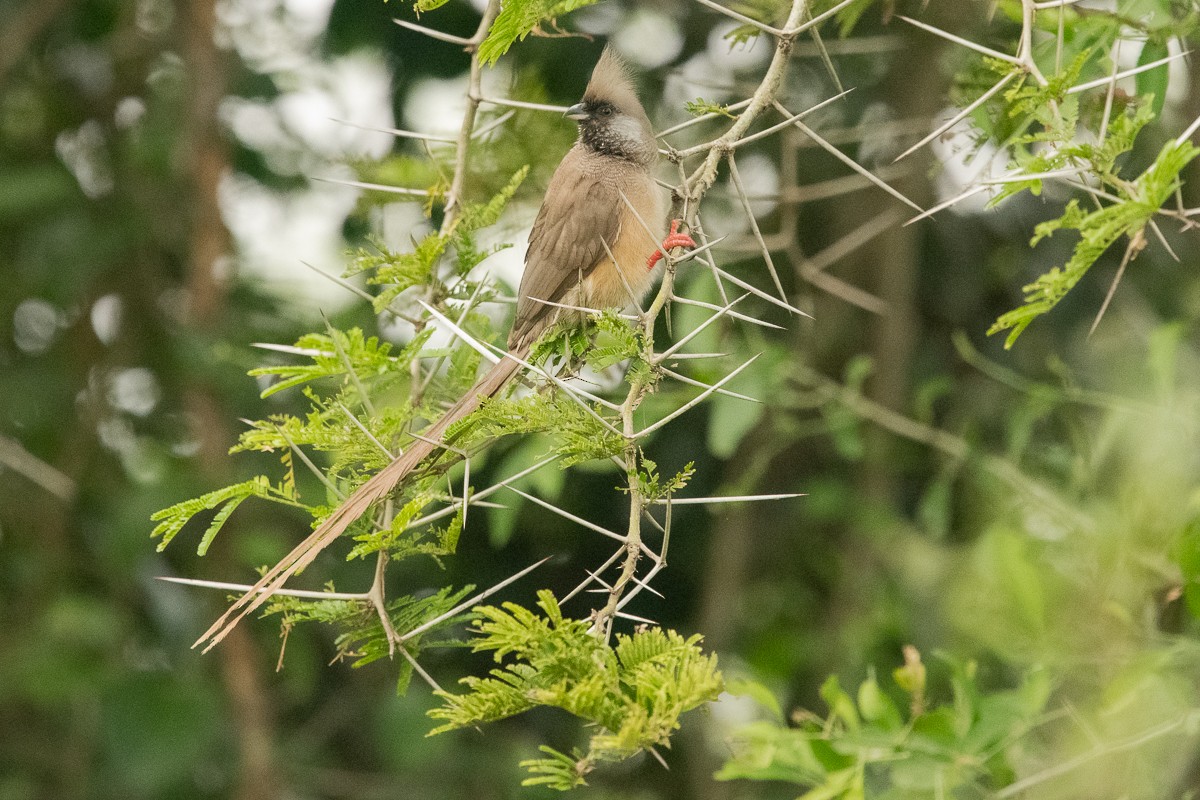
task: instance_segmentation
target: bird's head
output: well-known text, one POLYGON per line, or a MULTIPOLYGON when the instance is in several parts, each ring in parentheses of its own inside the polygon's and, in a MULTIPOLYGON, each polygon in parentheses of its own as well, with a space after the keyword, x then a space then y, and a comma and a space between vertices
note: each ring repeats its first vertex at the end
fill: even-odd
POLYGON ((579 124, 582 145, 600 154, 646 164, 653 162, 658 156, 657 146, 649 120, 638 98, 627 68, 610 47, 606 47, 597 64, 580 103, 570 107, 565 115, 579 124))

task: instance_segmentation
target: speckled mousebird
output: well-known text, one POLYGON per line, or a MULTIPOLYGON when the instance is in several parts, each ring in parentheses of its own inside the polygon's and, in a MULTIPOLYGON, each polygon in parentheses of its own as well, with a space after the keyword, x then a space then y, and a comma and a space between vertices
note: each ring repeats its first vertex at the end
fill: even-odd
MULTIPOLYGON (((579 124, 579 138, 554 172, 530 235, 514 321, 508 339, 509 354, 523 360, 537 336, 567 312, 561 306, 591 308, 622 307, 645 294, 654 282, 654 267, 664 251, 681 246, 695 247, 694 242, 673 225, 661 248, 645 227, 662 228, 666 218, 665 197, 653 176, 659 153, 649 120, 637 96, 626 68, 610 47, 604 49, 579 104, 570 107, 565 115, 579 124)), ((226 611, 196 643, 213 647, 246 615, 263 603, 376 502, 387 495, 436 448, 450 425, 475 410, 484 399, 496 395, 521 367, 515 358, 503 358, 398 458, 357 489, 320 527, 267 573, 226 611)))

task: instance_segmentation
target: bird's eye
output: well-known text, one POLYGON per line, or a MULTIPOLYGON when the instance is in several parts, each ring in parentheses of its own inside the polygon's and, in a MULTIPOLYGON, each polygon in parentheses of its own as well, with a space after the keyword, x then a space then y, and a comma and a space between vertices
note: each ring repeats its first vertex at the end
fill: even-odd
POLYGON ((607 117, 612 115, 614 110, 611 106, 606 105, 599 108, 599 113, 603 116, 607 117))

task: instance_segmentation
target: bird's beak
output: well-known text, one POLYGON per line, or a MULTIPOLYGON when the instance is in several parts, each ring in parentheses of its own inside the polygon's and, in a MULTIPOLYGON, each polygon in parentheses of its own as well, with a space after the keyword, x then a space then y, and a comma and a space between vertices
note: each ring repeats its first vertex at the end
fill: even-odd
POLYGON ((590 116, 584 104, 582 103, 578 103, 568 108, 564 114, 565 117, 572 120, 579 121, 586 119, 590 116))

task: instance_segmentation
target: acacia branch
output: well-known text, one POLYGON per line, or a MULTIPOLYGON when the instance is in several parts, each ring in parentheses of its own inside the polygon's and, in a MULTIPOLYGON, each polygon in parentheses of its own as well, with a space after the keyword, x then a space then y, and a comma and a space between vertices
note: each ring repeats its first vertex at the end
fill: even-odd
MULTIPOLYGON (((624 607, 664 565, 667 536, 650 572, 638 579, 637 573, 643 550, 642 517, 656 499, 646 495, 641 484, 639 439, 718 390, 743 369, 743 365, 671 416, 641 431, 636 428, 634 414, 646 395, 655 389, 641 377, 631 383, 620 411, 623 435, 625 439, 624 460, 630 507, 623 561, 618 575, 609 588, 607 602, 596 614, 593 630, 607 638, 611 633, 613 622, 624 607)), ((722 135, 708 144, 704 162, 689 176, 683 175, 674 190, 675 204, 671 214, 695 220, 701 200, 714 183, 720 161, 728 157, 762 112, 775 102, 787 69, 797 28, 803 21, 808 9, 808 0, 793 0, 782 30, 755 23, 758 27, 776 38, 776 46, 771 62, 744 110, 722 135)), ((643 350, 640 356, 647 364, 653 364, 663 357, 655 353, 654 336, 656 322, 674 295, 677 261, 671 253, 666 253, 666 266, 660 288, 650 306, 642 315, 643 350)), ((698 0, 703 6, 714 7, 710 0, 698 0)), ((743 198, 745 194, 739 181, 736 190, 743 198)), ((782 295, 782 288, 776 277, 776 285, 782 295)), ((729 13, 728 9, 717 7, 723 13, 729 13)), ((786 305, 787 300, 773 300, 786 305)), ((727 308, 715 316, 723 316, 727 308)), ((710 262, 706 253, 702 259, 710 262)), ((671 155, 677 162, 678 154, 671 155)))

